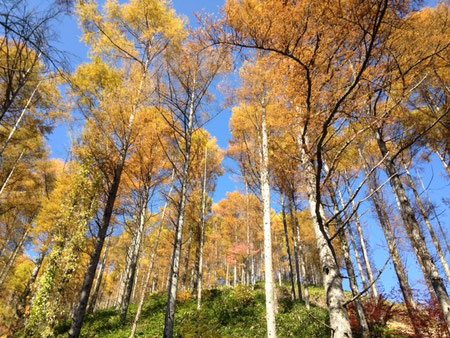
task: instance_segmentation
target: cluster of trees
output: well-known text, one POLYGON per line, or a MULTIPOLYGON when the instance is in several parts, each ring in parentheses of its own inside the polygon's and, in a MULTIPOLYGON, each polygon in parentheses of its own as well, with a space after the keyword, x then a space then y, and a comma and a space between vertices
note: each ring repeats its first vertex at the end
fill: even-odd
POLYGON ((1 319, 9 327, 8 332, 21 332, 28 336, 53 336, 56 327, 63 319, 72 318, 69 336, 79 337, 86 314, 102 308, 116 307, 125 323, 131 301, 138 305, 131 336, 136 334, 146 295, 155 291, 168 292, 164 337, 173 337, 177 297, 194 295, 200 309, 203 288, 265 282, 267 335, 276 338, 276 282, 288 281, 292 298, 310 304, 308 285, 324 286, 333 337, 352 337, 349 307, 355 310, 360 335, 369 337, 371 328, 363 299, 377 299, 381 294, 379 279, 388 263, 392 262, 411 328, 418 337, 423 333, 421 310, 402 256, 405 246, 395 232, 403 231, 421 270, 437 314, 433 325, 447 333, 450 325, 450 301, 446 286, 450 280, 446 230, 418 175, 410 172, 437 157, 442 163, 448 180, 450 159, 449 142, 449 5, 417 10, 415 2, 402 0, 338 1, 227 0, 220 17, 202 17, 200 30, 192 31, 166 0, 133 0, 124 4, 109 0, 101 7, 94 1, 71 3, 80 23, 90 60, 71 73, 64 71, 63 55, 51 47, 51 21, 63 11, 62 5, 42 16, 27 10, 26 2, 6 2, 1 6, 0 83, 0 267, 1 319), (210 88, 233 67, 233 58, 240 69, 240 80, 227 100, 232 107, 230 147, 227 151, 220 149, 215 138, 204 129, 216 100, 210 88), (57 121, 71 116, 83 121, 66 162, 51 159, 44 140, 57 121), (385 237, 389 259, 378 269, 374 264, 360 206, 370 208, 385 237), (228 193, 226 199, 212 203, 218 177, 224 173, 222 162, 225 155, 235 160, 243 190, 228 193), (344 278, 353 296, 344 294, 344 278))

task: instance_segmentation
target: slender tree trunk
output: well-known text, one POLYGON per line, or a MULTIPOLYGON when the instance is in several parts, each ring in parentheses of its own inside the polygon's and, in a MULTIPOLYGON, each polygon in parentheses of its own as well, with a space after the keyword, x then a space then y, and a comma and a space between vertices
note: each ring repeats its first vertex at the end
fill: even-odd
MULTIPOLYGON (((289 239, 289 234, 288 232, 286 216, 284 200, 283 195, 281 195, 282 213, 282 215, 284 230, 286 245, 288 257, 289 269, 289 275, 291 284, 291 288, 292 296, 293 300, 296 300, 296 295, 294 279, 295 274, 294 273, 292 261, 291 254, 289 239)), ((300 280, 299 276, 297 271, 297 280, 300 280)), ((298 271, 298 263, 297 265, 297 269, 298 271)))
POLYGON ((177 292, 179 275, 179 267, 182 243, 183 228, 185 221, 185 212, 188 189, 188 177, 191 159, 191 143, 193 128, 193 122, 195 109, 194 102, 194 90, 192 93, 185 135, 186 146, 185 144, 184 162, 181 177, 181 181, 180 200, 178 210, 178 217, 175 232, 175 241, 173 250, 171 267, 170 272, 168 296, 168 303, 165 317, 164 338, 172 338, 173 336, 177 292))
POLYGON ((29 98, 25 106, 22 110, 21 113, 17 119, 6 140, 4 144, 0 150, 0 158, 2 157, 3 153, 8 145, 13 136, 17 129, 25 113, 41 83, 43 81, 39 81, 29 98))
POLYGON ((203 268, 203 257, 205 237, 205 230, 206 196, 206 191, 207 169, 207 161, 208 151, 207 153, 208 148, 205 146, 205 158, 203 178, 202 199, 202 204, 201 223, 200 230, 199 255, 199 259, 197 277, 197 307, 198 311, 201 307, 202 297, 202 290, 203 268))
POLYGON ((17 244, 10 256, 5 265, 2 269, 0 273, 0 288, 4 283, 7 277, 10 270, 16 259, 18 254, 22 248, 25 241, 27 237, 29 232, 29 228, 26 228, 20 240, 17 244))
POLYGON ((226 262, 226 269, 225 284, 227 286, 229 286, 229 264, 230 263, 226 262))
POLYGON ((109 247, 110 247, 111 237, 109 237, 106 245, 105 248, 102 259, 100 268, 98 272, 97 278, 94 285, 94 290, 90 299, 90 301, 88 305, 87 312, 88 314, 92 313, 95 309, 101 285, 107 259, 109 247))
POLYGON ((246 263, 247 281, 247 285, 249 285, 252 283, 251 266, 252 257, 250 237, 250 227, 249 200, 248 185, 246 177, 244 171, 244 177, 246 196, 246 224, 247 246, 247 258, 246 263))
POLYGON ((193 230, 193 226, 192 222, 189 226, 189 234, 188 236, 186 253, 184 259, 184 269, 181 284, 182 289, 188 289, 188 284, 189 266, 190 256, 192 245, 193 230))
POLYGON ((445 255, 442 249, 438 239, 428 216, 428 213, 421 199, 417 189, 414 181, 406 165, 404 165, 405 170, 409 184, 413 192, 425 222, 437 251, 440 260, 444 268, 445 273, 449 282, 450 280, 450 269, 445 257, 445 255))
POLYGON ((75 338, 79 337, 83 323, 90 294, 101 253, 110 223, 113 210, 119 187, 125 161, 125 154, 123 154, 121 162, 116 168, 111 188, 109 189, 101 226, 98 233, 94 251, 91 258, 83 283, 80 294, 78 304, 75 311, 72 325, 69 331, 69 336, 75 338))
POLYGON ((400 179, 396 165, 389 155, 386 144, 382 136, 381 130, 377 129, 376 136, 379 149, 383 157, 386 157, 385 166, 389 176, 391 177, 390 183, 395 195, 399 209, 412 244, 420 261, 423 261, 421 265, 425 276, 431 283, 435 292, 448 327, 450 326, 450 300, 443 281, 435 264, 426 244, 422 231, 419 224, 416 219, 415 215, 400 179))
POLYGON ((370 189, 373 194, 372 199, 381 227, 384 233, 397 277, 399 284, 411 322, 417 336, 420 336, 420 330, 417 325, 419 320, 416 318, 417 306, 413 296, 412 292, 404 266, 401 260, 398 248, 385 206, 383 199, 379 191, 375 191, 379 185, 375 176, 369 177, 369 185, 370 189))
POLYGON ((296 241, 293 243, 297 242, 299 261, 301 270, 298 270, 297 266, 297 280, 299 291, 299 298, 303 300, 305 304, 308 311, 310 308, 310 299, 307 280, 306 279, 306 270, 305 255, 303 247, 303 244, 301 240, 300 227, 297 215, 297 204, 296 204, 294 191, 292 191, 290 195, 289 204, 290 208, 290 212, 293 222, 292 226, 294 230, 294 234, 296 237, 296 241), (304 284, 303 285, 303 292, 301 292, 300 283, 304 284))
MULTIPOLYGON (((373 297, 378 297, 379 293, 374 280, 374 276, 369 257, 361 225, 359 216, 356 211, 354 217, 357 230, 360 242, 364 260, 370 284, 371 284, 371 290, 373 297)), ((347 188, 351 196, 353 193, 350 185, 347 181, 347 188)), ((352 206, 355 210, 356 206, 355 202, 353 199, 352 206)))
POLYGON ((450 167, 449 165, 439 151, 435 150, 437 151, 435 151, 437 155, 441 161, 446 171, 448 176, 450 176, 450 167))
MULTIPOLYGON (((146 294, 147 294, 154 267, 154 263, 156 258, 161 236, 162 229, 164 224, 165 218, 168 202, 166 201, 163 209, 161 217, 160 224, 158 228, 158 232, 154 247, 152 252, 148 269, 143 286, 140 297, 136 314, 134 320, 130 337, 131 338, 135 336, 139 320, 141 316, 146 294)), ((170 189, 168 194, 168 198, 170 198, 173 188, 173 184, 170 189)), ((173 180, 174 173, 173 171, 172 176, 173 180)), ((154 284, 152 287, 152 292, 153 290, 154 284)))
POLYGON ((17 317, 20 321, 24 316, 26 307, 29 302, 29 297, 33 287, 34 283, 35 283, 43 262, 48 252, 48 248, 40 252, 40 254, 38 258, 35 263, 35 266, 29 279, 26 287, 19 300, 16 311, 17 317))
POLYGON ((121 276, 120 284, 119 288, 118 297, 116 302, 119 309, 121 309, 123 305, 125 299, 125 295, 127 286, 130 276, 131 272, 131 268, 133 256, 133 253, 135 249, 136 243, 137 233, 135 233, 132 238, 131 244, 128 248, 126 258, 126 262, 124 270, 121 276))
MULTIPOLYGON (((362 264, 358 248, 354 237, 352 228, 350 222, 347 226, 349 237, 355 252, 355 255, 362 282, 363 286, 363 289, 367 289, 368 285, 367 280, 365 275, 365 271, 362 265, 362 264)), ((337 188, 338 193, 341 205, 344 209, 345 203, 342 194, 339 188, 337 188)), ((355 214, 355 220, 357 219, 359 224, 359 217, 356 212, 355 214)), ((344 215, 348 214, 344 212, 344 215)), ((375 297, 375 295, 373 294, 371 295, 375 297)), ((363 237, 362 240, 364 240, 363 237)), ((360 239, 361 241, 361 236, 360 239)), ((378 293, 377 296, 378 298, 378 293)), ((373 289, 372 292, 373 293, 373 289)))
POLYGON ((430 198, 427 190, 421 177, 419 173, 420 172, 416 170, 416 172, 424 192, 425 192, 432 211, 433 211, 434 217, 439 227, 442 237, 443 240, 446 246, 447 252, 448 253, 450 253, 450 247, 446 236, 446 232, 443 228, 438 216, 436 209, 432 202, 430 198))
MULTIPOLYGON (((344 260, 349 279, 350 288, 354 297, 360 294, 358 286, 355 273, 347 238, 346 228, 349 224, 344 225, 340 217, 336 217, 337 229, 341 229, 339 232, 339 238, 341 242, 342 247, 344 256, 344 260)), ((354 302, 357 316, 361 331, 362 337, 369 337, 369 328, 365 312, 363 307, 359 298, 355 298, 354 302)), ((339 212, 336 198, 331 190, 330 195, 334 208, 335 215, 339 212)))
POLYGON ((266 124, 266 106, 264 102, 262 105, 261 142, 261 163, 260 170, 261 192, 263 203, 264 245, 265 286, 266 308, 267 334, 269 338, 276 338, 276 328, 275 317, 276 309, 274 289, 272 253, 271 215, 270 189, 269 178, 269 153, 268 138, 266 124))
POLYGON ((3 183, 0 188, 0 196, 3 194, 4 190, 12 176, 17 166, 17 165, 20 161, 25 151, 25 149, 23 149, 18 157, 15 162, 13 166, 10 170, 8 174, 8 175, 3 183))
POLYGON ((139 257, 141 247, 143 234, 145 229, 147 209, 147 205, 149 198, 149 189, 146 187, 142 197, 141 204, 139 207, 139 223, 137 231, 135 237, 136 237, 131 258, 130 271, 125 291, 124 299, 121 305, 120 318, 122 323, 125 324, 127 313, 131 298, 132 291, 135 286, 135 281, 137 264, 139 257))

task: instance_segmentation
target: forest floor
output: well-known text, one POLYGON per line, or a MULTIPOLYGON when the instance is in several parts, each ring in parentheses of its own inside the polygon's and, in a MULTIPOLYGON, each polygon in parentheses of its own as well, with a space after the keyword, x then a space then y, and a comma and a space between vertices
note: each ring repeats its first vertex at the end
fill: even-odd
MULTIPOLYGON (((201 310, 196 310, 196 300, 192 298, 191 293, 183 291, 179 291, 175 324, 175 336, 188 338, 201 337, 213 338, 230 337, 266 337, 265 306, 264 290, 260 285, 253 290, 242 285, 235 288, 228 288, 204 290, 204 299, 201 310)), ((277 329, 279 337, 330 337, 330 332, 328 328, 328 311, 320 306, 312 305, 308 312, 304 304, 292 301, 287 288, 282 287, 277 290, 279 309, 277 317, 277 329)), ((132 323, 136 312, 136 306, 131 304, 126 325, 121 325, 118 311, 114 309, 100 310, 87 317, 82 330, 81 337, 105 337, 124 338, 130 336, 132 323)), ((149 298, 144 306, 136 337, 162 337, 167 298, 166 293, 154 293, 149 298)), ((311 287, 311 300, 320 300, 323 289, 311 287)), ((57 328, 61 337, 66 335, 70 321, 57 328)))

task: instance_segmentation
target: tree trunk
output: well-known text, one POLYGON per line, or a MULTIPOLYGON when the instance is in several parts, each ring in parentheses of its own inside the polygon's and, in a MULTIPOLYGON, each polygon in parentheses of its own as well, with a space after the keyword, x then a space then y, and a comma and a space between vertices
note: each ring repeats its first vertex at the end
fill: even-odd
POLYGON ((266 107, 264 102, 262 106, 261 141, 261 165, 260 170, 261 192, 263 203, 264 245, 265 286, 266 308, 267 334, 269 338, 276 338, 276 330, 275 315, 276 311, 275 306, 274 284, 273 275, 272 250, 271 217, 270 191, 269 176, 269 153, 268 138, 266 126, 266 107))
MULTIPOLYGON (((364 268, 363 268, 359 252, 353 233, 350 222, 347 226, 349 237, 355 252, 355 255, 362 282, 363 286, 363 290, 368 288, 367 278, 366 280, 365 272, 364 268)), ((341 192, 339 188, 337 188, 338 193, 342 208, 346 207, 345 206, 345 203, 341 192)), ((357 220, 359 225, 359 217, 355 211, 355 220, 357 220)), ((344 212, 344 216, 348 213, 344 212)), ((364 240, 363 237, 362 240, 364 240)), ((360 239, 361 241, 361 236, 360 239)))
POLYGON ((290 195, 289 206, 290 204, 290 211, 293 222, 292 226, 294 229, 294 233, 296 237, 296 241, 293 243, 297 242, 299 261, 301 270, 297 273, 299 281, 297 282, 303 284, 303 293, 301 293, 299 286, 299 296, 305 303, 307 310, 311 309, 310 308, 310 299, 307 280, 306 279, 306 270, 305 255, 303 247, 303 244, 301 240, 300 227, 297 215, 297 205, 295 199, 294 191, 292 191, 290 195))
POLYGON ((205 146, 205 158, 204 171, 202 195, 202 207, 201 218, 199 242, 199 258, 197 276, 197 307, 198 311, 201 307, 202 297, 202 290, 203 268, 203 257, 205 237, 205 230, 206 196, 206 191, 207 169, 207 158, 208 154, 207 152, 208 148, 205 146))
POLYGON ((13 167, 10 170, 8 174, 8 175, 0 188, 0 196, 3 194, 4 190, 12 176, 17 166, 17 165, 20 161, 25 151, 25 149, 23 149, 14 163, 13 167))
MULTIPOLYGON (((142 313, 142 310, 146 294, 147 294, 154 267, 154 263, 156 258, 160 240, 165 218, 168 202, 166 201, 162 212, 160 224, 158 230, 158 232, 154 247, 151 256, 148 270, 145 279, 141 293, 136 314, 134 320, 130 337, 131 338, 135 336, 139 320, 142 313)), ((173 184, 170 189, 168 194, 168 198, 170 198, 173 188, 173 184)), ((174 173, 173 171, 172 178, 173 178, 174 173)), ((152 288, 153 291, 154 284, 152 288)))
POLYGON ((126 290, 129 279, 130 278, 132 261, 133 257, 133 253, 135 249, 136 243, 136 234, 138 233, 135 233, 132 238, 130 246, 128 248, 126 258, 125 267, 121 277, 117 300, 117 306, 120 310, 122 308, 125 298, 126 290))
POLYGON ((140 212, 139 219, 139 223, 135 238, 136 236, 133 250, 131 258, 130 271, 128 279, 126 286, 124 299, 121 305, 120 318, 122 323, 125 324, 127 313, 131 298, 132 291, 135 286, 136 269, 142 243, 142 239, 145 228, 146 221, 147 207, 148 202, 149 198, 149 189, 145 187, 142 196, 141 204, 139 207, 140 212))
POLYGON ((113 181, 108 193, 101 226, 98 233, 94 251, 91 258, 83 283, 80 294, 78 303, 73 318, 73 322, 69 332, 69 336, 75 338, 79 337, 84 319, 89 298, 101 253, 110 223, 113 210, 119 187, 125 161, 125 155, 124 153, 121 162, 117 167, 115 171, 113 181))
POLYGON ((370 189, 373 194, 372 199, 378 218, 380 224, 385 236, 388 246, 389 252, 391 256, 399 284, 411 322, 417 336, 420 336, 420 331, 417 325, 418 321, 415 315, 417 310, 417 306, 413 296, 412 292, 404 266, 401 260, 396 241, 392 228, 390 224, 389 217, 386 211, 385 204, 380 192, 375 190, 379 185, 375 176, 372 175, 369 179, 369 185, 370 189))
POLYGON ((411 188, 413 192, 425 222, 437 251, 440 260, 444 268, 445 273, 449 282, 450 280, 450 269, 445 257, 445 255, 442 249, 438 239, 435 233, 427 212, 418 192, 414 181, 406 165, 404 166, 408 181, 411 188))
POLYGON ((434 217, 439 227, 442 237, 443 240, 446 246, 447 252, 448 253, 450 253, 450 247, 446 236, 446 232, 443 228, 438 216, 436 209, 431 200, 429 196, 428 192, 420 175, 418 171, 416 169, 416 172, 424 192, 425 192, 432 211, 433 211, 434 217))
POLYGON ((324 226, 325 214, 321 201, 316 199, 316 170, 313 163, 307 154, 305 141, 300 135, 298 141, 301 154, 301 160, 306 178, 306 185, 310 211, 311 215, 318 248, 322 272, 322 276, 324 287, 326 291, 326 298, 330 316, 330 325, 333 332, 332 334, 334 338, 352 337, 351 329, 347 310, 344 306, 345 301, 345 297, 342 285, 342 279, 332 243, 329 240, 329 230, 324 226))
POLYGON ((21 250, 29 232, 29 228, 26 228, 19 242, 14 249, 5 265, 2 269, 0 273, 0 288, 4 283, 12 266, 14 263, 20 250, 21 250))
POLYGON ((173 334, 176 302, 179 273, 179 267, 182 243, 183 230, 185 219, 185 212, 188 189, 188 178, 191 159, 191 144, 193 128, 194 110, 194 90, 192 93, 189 112, 187 120, 187 126, 185 134, 185 144, 184 162, 181 177, 181 181, 180 200, 178 210, 178 217, 175 232, 175 241, 173 249, 172 259, 170 272, 167 309, 165 317, 164 338, 172 338, 173 334))
POLYGON ((441 161, 446 171, 448 176, 450 176, 450 167, 449 165, 439 151, 435 150, 437 151, 435 151, 437 155, 441 161))
POLYGON ((253 284, 252 283, 252 274, 251 270, 252 254, 251 250, 250 233, 250 227, 249 200, 248 185, 246 177, 244 172, 245 191, 246 193, 246 224, 247 246, 247 261, 246 259, 247 285, 253 284))
POLYGON ((32 100, 42 81, 43 80, 40 80, 34 89, 27 102, 25 106, 22 110, 14 125, 9 134, 3 146, 0 151, 0 158, 2 157, 3 153, 11 140, 21 121, 32 100))
POLYGON ((184 269, 181 284, 182 289, 188 289, 188 283, 189 267, 190 255, 192 246, 193 228, 193 224, 191 223, 189 227, 189 234, 188 236, 186 253, 184 259, 184 269))
MULTIPOLYGON (((290 245, 289 240, 289 236, 286 217, 284 199, 282 194, 281 196, 282 211, 282 215, 284 230, 285 238, 287 251, 289 267, 289 276, 291 284, 291 288, 292 296, 293 300, 296 300, 296 295, 294 279, 295 274, 294 273, 291 255, 290 245)), ((298 263, 297 265, 297 282, 300 278, 300 277, 298 273, 298 263)))
MULTIPOLYGON (((371 284, 371 290, 373 297, 378 297, 379 293, 374 281, 374 277, 367 249, 361 225, 359 216, 357 212, 355 212, 355 223, 357 230, 360 242, 364 260, 370 284, 371 284)), ((351 196, 353 194, 350 185, 347 181, 347 188, 351 196)), ((357 208, 354 199, 352 202, 352 208, 357 208)))
MULTIPOLYGON (((349 224, 344 225, 340 217, 337 217, 336 220, 337 225, 336 228, 339 229, 339 238, 341 242, 342 247, 344 256, 344 260, 349 280, 350 288, 354 297, 358 296, 360 292, 358 287, 355 273, 347 238, 346 229, 349 225, 349 224)), ((367 320, 365 312, 360 300, 360 298, 356 298, 354 301, 356 312, 361 331, 362 337, 369 337, 369 329, 367 320)), ((339 212, 336 198, 331 190, 330 195, 334 208, 335 215, 339 212)))
POLYGON ((38 258, 35 263, 35 266, 25 289, 21 296, 19 301, 17 307, 16 313, 19 320, 23 318, 27 304, 29 303, 29 297, 33 287, 34 283, 35 283, 43 262, 48 252, 48 249, 44 249, 40 254, 38 258))
POLYGON ((112 237, 109 237, 106 245, 105 248, 102 259, 100 268, 98 272, 97 278, 94 285, 94 290, 91 297, 90 301, 88 305, 87 312, 89 314, 93 312, 95 308, 97 301, 101 285, 107 259, 108 251, 110 246, 111 238, 112 237))
POLYGON ((377 129, 376 134, 377 143, 382 156, 386 157, 385 166, 389 176, 391 177, 390 184, 393 190, 403 220, 413 246, 419 259, 424 264, 421 264, 425 277, 430 281, 435 292, 448 327, 450 326, 450 301, 445 286, 426 244, 422 231, 419 224, 416 219, 415 215, 402 184, 394 161, 390 158, 385 141, 383 140, 381 130, 377 129))

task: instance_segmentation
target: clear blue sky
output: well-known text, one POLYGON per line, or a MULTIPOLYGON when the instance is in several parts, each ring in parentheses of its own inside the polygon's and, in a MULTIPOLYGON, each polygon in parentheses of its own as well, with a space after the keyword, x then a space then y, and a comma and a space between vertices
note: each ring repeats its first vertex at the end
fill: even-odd
MULTIPOLYGON (((441 213, 441 220, 445 228, 450 219, 448 209, 442 202, 444 198, 449 198, 449 181, 444 178, 441 163, 434 157, 433 162, 422 166, 422 173, 433 199, 441 213)), ((87 49, 80 41, 81 33, 74 18, 66 16, 61 21, 58 27, 60 35, 61 48, 73 54, 73 64, 74 69, 81 63, 87 61, 87 49)), ((371 205, 367 203, 362 207, 364 229, 370 244, 373 259, 378 268, 382 267, 387 257, 386 244, 382 233, 370 210, 371 205)), ((187 17, 190 23, 195 26, 197 22, 193 13, 204 10, 209 13, 218 11, 219 6, 223 4, 223 0, 196 1, 190 0, 173 0, 173 5, 178 13, 187 17)), ((206 126, 209 132, 218 139, 218 144, 223 148, 227 148, 230 137, 229 127, 230 111, 224 110, 206 126)), ((57 127, 47 142, 52 151, 52 157, 65 159, 70 148, 67 125, 63 124, 57 127)), ((403 253, 403 257, 407 264, 410 279, 414 287, 423 289, 421 273, 417 266, 412 249, 403 253)), ((218 180, 216 193, 214 197, 215 201, 223 199, 228 191, 237 190, 240 186, 230 174, 226 174, 218 180)), ((397 282, 392 264, 388 268, 383 274, 381 278, 382 283, 385 287, 385 292, 389 293, 393 287, 397 289, 397 282)), ((435 0, 427 0, 424 5, 435 6, 435 0)), ((226 160, 225 167, 236 167, 230 160, 226 160)), ((220 102, 220 92, 214 90, 218 97, 220 102)), ((390 193, 389 186, 386 191, 390 193)), ((393 208, 396 214, 397 210, 393 208)))

